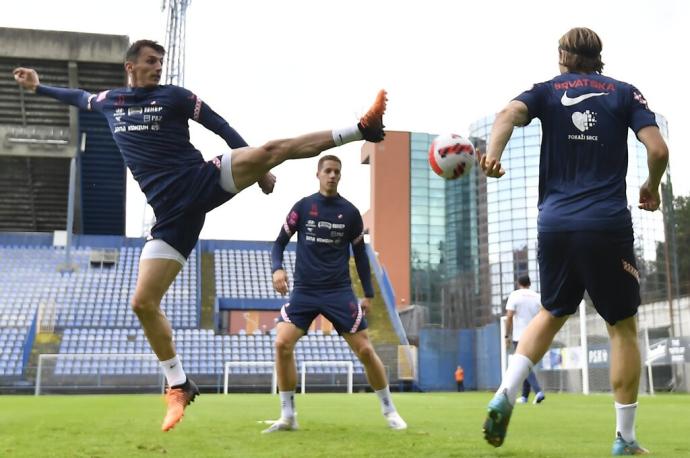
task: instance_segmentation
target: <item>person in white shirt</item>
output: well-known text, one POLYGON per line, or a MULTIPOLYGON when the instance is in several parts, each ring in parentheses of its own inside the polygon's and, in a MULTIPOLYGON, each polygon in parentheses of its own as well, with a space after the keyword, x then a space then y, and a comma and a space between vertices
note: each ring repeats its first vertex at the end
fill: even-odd
MULTIPOLYGON (((511 347, 516 348, 523 332, 531 320, 535 317, 542 307, 539 294, 530 289, 531 283, 530 279, 528 275, 523 275, 518 278, 518 288, 509 295, 506 305, 506 328, 505 343, 507 348, 511 347)), ((534 372, 530 371, 528 377, 524 380, 522 390, 522 396, 516 401, 519 403, 527 403, 531 388, 536 393, 534 401, 534 405, 540 403, 546 398, 534 372)))

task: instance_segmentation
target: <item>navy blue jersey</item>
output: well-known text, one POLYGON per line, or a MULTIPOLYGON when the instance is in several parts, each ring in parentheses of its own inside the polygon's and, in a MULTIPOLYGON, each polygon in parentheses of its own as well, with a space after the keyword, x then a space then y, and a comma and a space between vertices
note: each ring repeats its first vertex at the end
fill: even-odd
POLYGON ((529 119, 539 118, 542 124, 539 184, 539 214, 538 227, 540 231, 617 230, 632 226, 626 195, 626 178, 628 159, 627 139, 628 127, 636 133, 643 127, 656 125, 655 117, 641 93, 632 85, 598 74, 565 73, 546 82, 533 85, 532 89, 519 95, 516 99, 526 104, 529 112, 529 119))
MULTIPOLYGON (((162 85, 149 88, 119 88, 92 94, 82 90, 61 88, 39 85, 36 92, 78 107, 103 113, 108 122, 115 141, 126 163, 145 194, 149 203, 157 213, 177 204, 182 196, 199 190, 185 189, 197 182, 207 182, 194 171, 205 164, 203 157, 190 141, 188 120, 192 119, 222 137, 231 148, 243 147, 248 145, 233 128, 198 97, 186 89, 171 85, 162 85)), ((212 168, 203 168, 203 173, 218 173, 212 168)))
POLYGON ((297 231, 298 235, 294 280, 295 290, 300 288, 330 290, 351 288, 351 280, 349 270, 350 246, 352 247, 358 272, 366 297, 373 297, 374 293, 370 276, 370 268, 363 239, 363 223, 360 213, 354 205, 340 195, 329 197, 317 193, 299 200, 293 207, 288 215, 272 250, 272 270, 282 269, 282 259, 284 249, 292 235, 297 231))

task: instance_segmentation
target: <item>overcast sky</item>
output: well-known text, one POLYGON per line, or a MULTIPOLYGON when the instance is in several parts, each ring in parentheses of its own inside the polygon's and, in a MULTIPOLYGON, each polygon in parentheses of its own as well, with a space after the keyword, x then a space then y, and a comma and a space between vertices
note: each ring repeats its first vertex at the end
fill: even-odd
MULTIPOLYGON (((557 74, 557 39, 571 27, 586 26, 595 30, 603 40, 604 74, 637 85, 653 109, 669 120, 672 175, 676 194, 690 195, 690 157, 687 34, 685 29, 690 22, 690 2, 682 0, 630 1, 490 1, 478 2, 349 0, 345 1, 263 0, 231 1, 193 0, 188 11, 186 87, 199 95, 254 146, 271 139, 355 124, 380 87, 389 90, 389 109, 385 123, 390 130, 467 134, 470 122, 499 110, 513 97, 537 82, 548 80, 557 74)), ((130 40, 149 38, 164 42, 165 15, 161 12, 161 0, 61 0, 35 0, 29 3, 1 0, 0 26, 129 35, 130 40)), ((265 240, 274 239, 287 212, 300 197, 318 191, 315 158, 282 165, 275 170, 278 181, 275 194, 266 197, 254 186, 209 215, 201 238, 265 240)), ((344 161, 340 192, 364 213, 369 207, 369 168, 359 164, 361 143, 334 150, 344 161)), ((128 187, 127 234, 133 237, 141 235, 144 196, 135 185, 128 187)), ((192 141, 207 159, 227 150, 223 140, 193 124, 192 141)))

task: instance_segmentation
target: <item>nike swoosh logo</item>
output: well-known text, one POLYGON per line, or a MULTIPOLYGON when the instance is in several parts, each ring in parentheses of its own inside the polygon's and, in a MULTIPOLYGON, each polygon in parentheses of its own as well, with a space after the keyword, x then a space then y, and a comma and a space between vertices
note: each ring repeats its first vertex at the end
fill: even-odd
POLYGON ((565 91, 561 99, 562 106, 572 106, 590 98, 609 94, 607 92, 591 93, 583 94, 573 98, 567 97, 567 91, 565 91))

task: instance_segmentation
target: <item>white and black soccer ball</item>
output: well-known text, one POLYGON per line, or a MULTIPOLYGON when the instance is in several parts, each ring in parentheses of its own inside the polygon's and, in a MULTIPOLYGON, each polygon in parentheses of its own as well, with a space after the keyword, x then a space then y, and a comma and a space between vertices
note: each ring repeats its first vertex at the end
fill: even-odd
POLYGON ((429 149, 429 164, 433 171, 438 175, 449 180, 460 178, 468 174, 474 164, 476 156, 474 147, 470 141, 460 135, 454 134, 444 134, 436 137, 432 142, 429 149))

